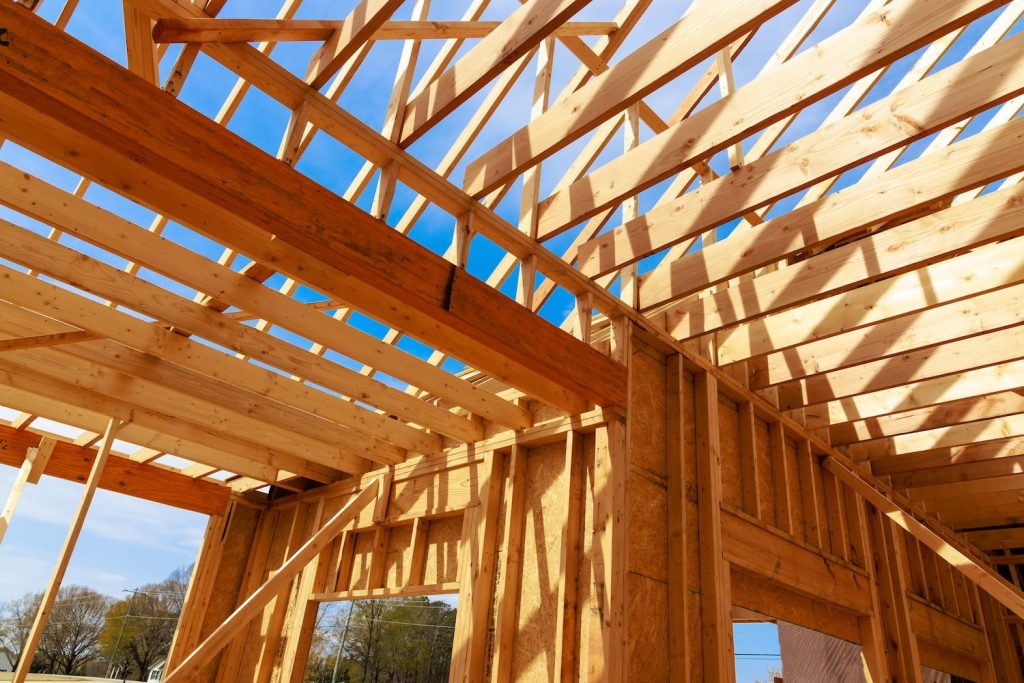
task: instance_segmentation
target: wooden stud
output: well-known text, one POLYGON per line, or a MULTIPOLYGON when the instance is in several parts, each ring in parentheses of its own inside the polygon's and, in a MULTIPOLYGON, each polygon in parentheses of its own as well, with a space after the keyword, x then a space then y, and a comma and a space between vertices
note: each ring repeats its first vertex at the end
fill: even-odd
POLYGON ((22 648, 24 654, 15 670, 12 680, 16 683, 25 683, 31 665, 47 624, 73 552, 85 521, 85 517, 90 507, 104 467, 109 456, 113 442, 122 422, 112 418, 108 423, 73 518, 63 545, 59 553, 56 565, 44 592, 31 627, 22 648))

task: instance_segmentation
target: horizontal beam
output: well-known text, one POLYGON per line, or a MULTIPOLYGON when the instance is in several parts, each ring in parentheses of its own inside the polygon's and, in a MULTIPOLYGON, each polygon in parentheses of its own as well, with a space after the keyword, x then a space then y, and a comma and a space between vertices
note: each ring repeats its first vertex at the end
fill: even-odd
MULTIPOLYGON (((158 466, 137 463, 125 457, 112 454, 99 480, 99 488, 206 515, 221 515, 225 512, 231 492, 229 488, 220 484, 194 479, 158 466)), ((97 452, 93 449, 57 440, 43 474, 71 481, 83 482, 87 479, 97 452)), ((21 466, 27 448, 38 446, 39 436, 29 431, 16 429, 0 424, 0 463, 14 467, 21 466)))
MULTIPOLYGON (((158 43, 255 42, 324 41, 343 26, 344 21, 326 20, 158 18, 153 29, 153 40, 158 43)), ((485 37, 500 26, 500 21, 386 21, 372 35, 372 41, 386 40, 468 39, 485 37)), ((569 22, 555 28, 550 35, 567 36, 608 35, 618 28, 614 22, 569 22)))
POLYGON ((618 406, 625 403, 625 368, 533 314, 493 289, 185 105, 178 102, 46 22, 8 5, 0 5, 0 19, 13 37, 0 68, 0 131, 23 145, 125 194, 130 198, 241 251, 354 306, 388 324, 567 412, 579 412, 590 402, 618 406), (181 140, 202 140, 202 145, 181 145, 181 140))
POLYGON ((97 339, 100 337, 92 332, 84 330, 43 335, 39 335, 0 340, 0 352, 69 344, 97 339))

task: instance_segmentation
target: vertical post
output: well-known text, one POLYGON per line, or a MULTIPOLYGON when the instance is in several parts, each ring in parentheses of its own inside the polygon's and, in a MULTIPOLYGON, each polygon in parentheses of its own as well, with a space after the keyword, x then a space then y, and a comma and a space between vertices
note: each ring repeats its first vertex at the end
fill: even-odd
POLYGON ((669 664, 670 680, 685 683, 689 676, 689 653, 687 594, 686 525, 687 508, 685 475, 685 424, 683 419, 684 405, 683 393, 685 385, 683 359, 680 354, 672 354, 667 359, 667 436, 668 513, 667 532, 668 547, 669 645, 669 664))
POLYGON ((872 610, 869 616, 860 617, 858 623, 862 646, 862 665, 866 683, 885 683, 890 680, 882 622, 883 617, 879 594, 879 588, 876 564, 877 555, 873 547, 866 504, 862 498, 840 484, 844 497, 852 530, 850 540, 851 559, 855 562, 860 559, 868 573, 868 584, 872 610))
POLYGON ((465 514, 459 553, 459 580, 461 584, 458 613, 456 621, 449 682, 458 683, 483 680, 485 662, 488 624, 493 585, 498 517, 502 479, 502 460, 493 452, 488 452, 479 468, 475 484, 478 492, 479 504, 468 508, 465 514))
POLYGON ((723 555, 721 526, 722 470, 719 436, 717 379, 709 373, 703 372, 697 375, 695 385, 696 449, 698 503, 698 525, 701 590, 701 615, 704 679, 707 683, 735 680, 735 671, 732 634, 730 568, 723 555))
POLYGON ((13 676, 12 683, 24 683, 48 620, 83 525, 87 513, 92 501, 116 434, 123 423, 119 420, 111 417, 106 428, 91 470, 66 538, 49 583, 44 592, 43 597, 23 649, 23 655, 13 676))
POLYGON ((896 529, 892 521, 882 513, 872 509, 869 513, 873 535, 873 544, 879 580, 880 611, 882 618, 890 669, 893 680, 903 683, 921 683, 922 673, 916 638, 912 628, 906 589, 906 568, 900 545, 895 537, 896 529))
POLYGON ((25 459, 20 467, 11 491, 0 515, 0 544, 2 542, 27 483, 38 483, 56 443, 52 438, 42 437, 38 447, 27 448, 25 459))
POLYGON ((521 580, 523 536, 524 528, 526 447, 513 445, 508 460, 507 482, 505 491, 503 541, 502 557, 504 565, 500 577, 496 610, 492 668, 492 677, 495 683, 506 683, 511 680, 511 668, 515 631, 518 618, 519 592, 521 580))
POLYGON ((567 435, 564 465, 564 493, 567 503, 566 515, 563 521, 558 590, 555 650, 555 683, 566 683, 577 680, 576 633, 578 609, 578 579, 579 559, 582 542, 580 531, 583 455, 583 435, 570 430, 567 435))
MULTIPOLYGON (((620 299, 632 308, 636 308, 638 301, 637 264, 631 264, 622 268, 620 272, 620 299)), ((639 104, 633 104, 625 111, 624 130, 624 152, 628 153, 639 144, 639 104)), ((624 199, 622 203, 622 219, 624 223, 636 218, 639 214, 638 195, 634 195, 624 199)))

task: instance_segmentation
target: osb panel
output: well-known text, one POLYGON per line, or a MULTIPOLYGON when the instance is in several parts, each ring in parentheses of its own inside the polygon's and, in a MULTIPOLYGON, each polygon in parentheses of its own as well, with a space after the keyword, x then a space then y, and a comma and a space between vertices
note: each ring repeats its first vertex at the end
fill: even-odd
POLYGON ((564 444, 552 444, 529 450, 526 464, 524 509, 525 515, 523 542, 522 573, 517 631, 513 649, 512 674, 515 681, 548 681, 553 678, 555 667, 553 643, 556 635, 557 603, 563 523, 566 513, 566 493, 564 472, 564 444))
POLYGON ((632 470, 629 475, 627 486, 627 516, 628 568, 662 581, 668 581, 667 554, 667 491, 665 486, 654 482, 643 473, 632 470))
POLYGON ((646 353, 637 352, 632 355, 629 421, 630 429, 629 458, 632 465, 649 471, 663 478, 668 476, 665 446, 666 436, 666 388, 665 365, 646 353))
POLYGON ((458 580, 458 554, 463 522, 463 515, 454 517, 432 520, 428 525, 424 581, 425 585, 454 581, 458 580))
POLYGON ((369 577, 371 558, 374 545, 375 531, 371 531, 356 534, 350 583, 347 589, 354 590, 367 588, 369 577))
POLYGON ((384 587, 400 587, 405 585, 409 577, 410 565, 412 554, 412 524, 391 528, 385 563, 384 587))
POLYGON ((785 443, 785 456, 789 472, 789 484, 790 508, 792 512, 793 524, 793 536, 806 540, 800 483, 800 471, 794 442, 787 439, 785 443))
POLYGON ((441 513, 447 510, 462 509, 476 502, 476 487, 474 483, 480 465, 473 467, 462 467, 408 480, 397 482, 393 487, 388 509, 388 517, 403 516, 421 516, 441 513))
POLYGON ((668 681, 668 584, 631 572, 627 576, 627 620, 628 628, 626 681, 668 681))
POLYGON ((758 468, 757 481, 763 520, 769 522, 775 519, 775 502, 772 488, 771 469, 771 458, 768 426, 766 422, 758 418, 755 421, 755 451, 758 468))
POLYGON ((735 403, 726 397, 720 395, 718 400, 721 464, 722 462, 722 489, 723 501, 737 507, 742 507, 742 473, 740 462, 738 424, 738 409, 735 403))

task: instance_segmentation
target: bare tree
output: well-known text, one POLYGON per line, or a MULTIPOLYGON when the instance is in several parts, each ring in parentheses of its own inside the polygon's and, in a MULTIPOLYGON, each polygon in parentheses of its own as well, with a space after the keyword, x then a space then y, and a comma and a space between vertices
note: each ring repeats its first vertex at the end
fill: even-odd
POLYGON ((33 664, 33 669, 41 669, 48 673, 71 675, 81 670, 84 665, 97 658, 100 653, 100 635, 104 627, 106 615, 111 603, 110 598, 88 587, 68 584, 59 590, 33 664))
POLYGON ((22 652, 35 616, 41 602, 42 593, 27 593, 19 598, 0 604, 0 650, 16 669, 21 658, 22 652))

